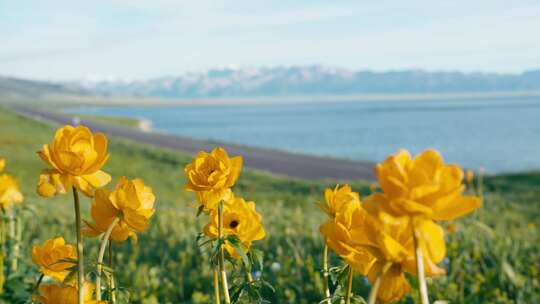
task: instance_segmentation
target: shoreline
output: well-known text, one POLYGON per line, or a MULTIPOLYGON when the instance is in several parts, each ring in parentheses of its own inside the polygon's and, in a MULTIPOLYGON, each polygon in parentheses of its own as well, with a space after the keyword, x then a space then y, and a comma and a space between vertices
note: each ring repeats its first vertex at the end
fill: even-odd
MULTIPOLYGON (((134 141, 138 143, 147 144, 169 149, 181 151, 187 153, 194 154, 201 150, 207 151, 218 145, 225 147, 231 155, 242 155, 246 167, 279 175, 296 178, 312 179, 362 180, 371 182, 375 180, 373 169, 375 162, 341 159, 292 153, 283 151, 260 148, 210 141, 200 140, 174 135, 155 132, 149 132, 133 128, 128 128, 95 122, 84 118, 78 121, 95 131, 102 132, 114 137, 118 137, 134 141)), ((28 118, 42 120, 62 124, 73 124, 73 117, 65 114, 55 113, 36 108, 18 106, 10 108, 17 113, 28 118)))
MULTIPOLYGON (((93 114, 78 114, 75 109, 68 107, 63 107, 49 110, 38 106, 30 108, 36 114, 28 116, 44 118, 49 121, 74 124, 73 116, 81 115, 81 122, 97 130, 129 139, 156 146, 193 153, 216 146, 230 147, 230 151, 236 151, 240 154, 256 158, 262 154, 263 160, 257 159, 257 163, 250 167, 280 175, 310 179, 319 178, 348 179, 357 179, 374 180, 372 169, 376 161, 368 158, 346 158, 333 155, 321 154, 310 154, 310 150, 292 151, 280 149, 275 147, 251 146, 246 142, 235 143, 218 139, 194 138, 187 135, 171 133, 161 129, 154 129, 150 120, 146 121, 142 116, 120 116, 101 114, 97 112, 93 114), (277 164, 280 160, 279 155, 288 160, 292 157, 298 162, 302 164, 298 172, 277 164), (132 130, 142 134, 125 134, 126 129, 118 133, 117 127, 124 128, 126 124, 113 122, 115 118, 134 121, 129 126, 132 130), (303 168, 313 166, 318 167, 322 165, 312 165, 316 162, 320 162, 332 166, 346 173, 338 174, 328 171, 331 169, 315 168, 303 168), (350 173, 359 169, 344 169, 345 163, 353 167, 360 166, 369 168, 363 168, 361 173, 350 173), (145 138, 149 135, 160 139, 145 138), (308 163, 300 158, 309 159, 308 163), (107 118, 96 120, 93 116, 100 118, 107 118), (269 159, 273 159, 273 163, 269 163, 269 159), (199 150, 194 149, 199 146, 199 150)), ((514 167, 487 173, 489 176, 536 172, 535 166, 518 169, 514 167)), ((537 98, 531 97, 521 100, 515 100, 517 104, 524 103, 528 105, 534 101, 533 105, 536 109, 540 105, 537 98)), ((30 107, 23 105, 10 107, 18 110, 28 111, 30 107)), ((482 166, 476 167, 464 167, 476 170, 481 170, 482 166)), ((108 114, 107 107, 103 106, 103 111, 108 114)), ((139 108, 144 111, 145 107, 139 108)), ((294 168, 295 164, 290 165, 294 168)), ((477 101, 482 104, 481 100, 477 101)))
POLYGON ((29 105, 41 105, 45 103, 49 105, 67 108, 85 106, 116 107, 114 106, 153 107, 200 106, 233 106, 248 105, 303 104, 354 102, 360 103, 369 102, 408 102, 412 101, 427 102, 458 100, 473 100, 523 98, 540 98, 540 91, 497 91, 495 92, 467 92, 445 93, 411 93, 377 94, 331 95, 266 96, 240 97, 211 97, 189 98, 177 98, 121 96, 77 95, 43 95, 30 98, 23 96, 13 96, 4 98, 5 103, 17 106, 22 104, 29 105))

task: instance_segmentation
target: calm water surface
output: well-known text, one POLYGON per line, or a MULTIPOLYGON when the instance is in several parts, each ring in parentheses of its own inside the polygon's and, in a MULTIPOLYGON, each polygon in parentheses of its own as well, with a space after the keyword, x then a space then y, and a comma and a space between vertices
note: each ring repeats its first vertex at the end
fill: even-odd
POLYGON ((473 169, 484 168, 490 173, 522 171, 540 169, 540 98, 517 98, 515 99, 402 102, 380 102, 304 103, 295 104, 204 106, 147 107, 94 107, 70 109, 69 112, 74 113, 141 118, 152 121, 153 127, 158 131, 203 139, 210 139, 247 145, 280 149, 295 152, 353 159, 378 161, 402 147, 416 153, 431 147, 440 150, 448 162, 455 162, 473 169))

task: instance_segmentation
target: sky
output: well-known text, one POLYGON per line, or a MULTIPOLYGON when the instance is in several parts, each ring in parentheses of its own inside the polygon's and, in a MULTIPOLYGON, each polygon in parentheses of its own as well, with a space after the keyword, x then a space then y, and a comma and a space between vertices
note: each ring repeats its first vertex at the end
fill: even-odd
POLYGON ((62 0, 0 0, 0 75, 47 80, 67 80, 140 79, 176 75, 219 67, 242 67, 312 65, 323 65, 350 69, 379 71, 405 69, 448 70, 515 73, 540 67, 540 1, 476 0, 439 1, 435 0, 379 1, 314 0, 278 1, 256 0, 94 0, 90 1, 62 0))

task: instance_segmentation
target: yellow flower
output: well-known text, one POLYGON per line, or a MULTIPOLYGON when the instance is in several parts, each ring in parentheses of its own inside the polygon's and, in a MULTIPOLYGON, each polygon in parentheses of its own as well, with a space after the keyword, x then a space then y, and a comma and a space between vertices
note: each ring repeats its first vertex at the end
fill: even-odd
POLYGON ((388 213, 398 216, 406 215, 411 216, 422 216, 434 220, 452 220, 472 212, 482 204, 477 196, 463 196, 465 188, 463 182, 464 174, 462 169, 455 165, 446 165, 438 152, 434 150, 427 150, 417 156, 413 159, 406 150, 400 150, 397 154, 389 157, 382 163, 376 165, 375 172, 386 199, 381 209, 388 213))
MULTIPOLYGON (((0 177, 0 208, 5 209, 9 208, 11 204, 20 203, 23 201, 23 196, 15 179, 11 176, 7 174, 2 174, 0 177)), ((6 162, 4 158, 0 158, 0 173, 4 170, 6 162)))
POLYGON ((231 192, 230 188, 234 185, 240 173, 242 165, 242 157, 240 156, 230 158, 226 151, 223 148, 219 147, 214 149, 209 153, 203 151, 199 152, 193 161, 185 167, 185 172, 187 179, 186 190, 196 192, 198 200, 203 205, 205 213, 215 208, 221 200, 227 200, 231 197, 231 192))
POLYGON ((378 209, 385 198, 382 194, 375 194, 366 198, 365 203, 353 204, 346 204, 338 211, 336 216, 330 219, 319 228, 325 239, 326 244, 358 273, 368 276, 372 284, 385 264, 390 268, 382 277, 380 290, 385 290, 378 295, 379 300, 385 302, 393 301, 402 297, 409 292, 410 287, 404 275, 404 271, 416 275, 413 235, 412 230, 413 225, 421 232, 420 239, 420 247, 423 253, 426 275, 431 276, 443 274, 445 270, 435 265, 443 259, 446 253, 443 230, 431 220, 422 218, 412 218, 408 216, 394 216, 378 209))
POLYGON ((318 203, 318 205, 330 218, 334 218, 338 211, 342 209, 344 205, 349 204, 360 204, 360 197, 358 193, 352 191, 351 187, 349 185, 345 185, 340 188, 338 184, 334 189, 328 188, 325 191, 325 203, 318 203))
POLYGON ((320 226, 320 232, 324 235, 326 244, 359 274, 367 275, 370 269, 376 261, 375 257, 371 253, 371 252, 364 247, 360 246, 355 246, 350 231, 350 227, 347 227, 338 221, 331 220, 320 226))
POLYGON ((383 267, 387 264, 389 268, 381 278, 381 285, 377 296, 378 300, 385 303, 400 299, 410 291, 410 286, 404 275, 402 262, 406 261, 408 252, 399 241, 394 239, 386 233, 381 232, 381 223, 370 216, 361 206, 351 206, 347 212, 352 214, 341 213, 321 226, 320 231, 324 235, 327 245, 343 259, 356 272, 367 276, 372 285, 380 274, 383 267))
POLYGON ((108 144, 106 136, 101 133, 93 134, 86 126, 79 126, 75 127, 67 125, 56 131, 53 142, 49 145, 45 144, 38 154, 52 169, 43 170, 40 176, 37 190, 39 194, 45 197, 49 197, 58 194, 64 194, 72 185, 89 197, 93 196, 94 189, 105 185, 112 179, 108 174, 100 170, 109 157, 107 150, 108 144))
POLYGON ((23 196, 19 189, 19 187, 15 179, 9 175, 3 173, 0 177, 0 208, 5 209, 9 208, 11 204, 23 202, 23 196))
POLYGON ((377 262, 370 271, 369 278, 372 283, 384 265, 389 264, 390 268, 381 276, 381 285, 377 297, 382 302, 391 302, 401 298, 410 291, 410 287, 404 276, 404 271, 416 275, 415 251, 413 233, 413 227, 419 232, 418 239, 419 246, 422 253, 425 275, 429 277, 445 274, 445 270, 436 265, 446 256, 446 248, 444 240, 444 232, 442 228, 429 219, 404 216, 397 217, 376 209, 383 205, 380 200, 385 198, 379 194, 374 194, 365 200, 364 209, 370 213, 369 222, 371 227, 377 229, 352 231, 353 238, 357 238, 358 242, 362 242, 362 236, 368 238, 368 242, 363 244, 370 246, 374 245, 371 252, 377 257, 377 262))
POLYGON ((84 234, 90 236, 96 236, 106 231, 117 217, 119 220, 112 230, 111 239, 117 241, 123 241, 130 237, 137 239, 136 232, 144 232, 149 226, 149 221, 155 210, 154 208, 155 198, 151 187, 146 186, 141 179, 137 179, 129 180, 124 176, 120 178, 115 190, 111 192, 105 189, 98 189, 93 200, 91 208, 91 215, 95 223, 85 222, 86 226, 82 229, 84 234))
POLYGON ((394 216, 379 209, 386 203, 384 203, 385 197, 378 193, 367 197, 363 206, 363 210, 369 214, 366 227, 361 227, 357 230, 351 232, 356 242, 368 245, 376 244, 375 248, 372 252, 380 260, 400 263, 405 270, 413 274, 416 273, 415 253, 413 233, 413 228, 418 231, 418 242, 423 254, 424 264, 426 276, 435 276, 444 274, 445 270, 435 265, 443 259, 446 254, 446 248, 444 238, 444 230, 432 220, 420 217, 414 218, 407 216, 394 216), (363 239, 368 239, 367 243, 363 239))
MULTIPOLYGON (((392 264, 381 277, 381 281, 376 298, 382 303, 390 303, 398 300, 402 298, 410 292, 411 287, 406 278, 401 265, 397 264, 392 264)), ((368 280, 373 284, 379 275, 384 265, 378 261, 372 267, 368 275, 368 280)))
MULTIPOLYGON (((463 184, 464 171, 456 165, 446 165, 438 152, 434 150, 427 150, 414 158, 404 149, 376 166, 375 171, 383 193, 376 193, 368 198, 363 206, 379 226, 372 234, 364 230, 350 231, 357 243, 364 235, 377 245, 372 252, 377 258, 377 267, 382 269, 382 265, 391 265, 390 270, 382 276, 380 301, 393 301, 399 298, 410 289, 402 275, 403 270, 416 275, 414 253, 415 248, 413 235, 417 236, 418 246, 422 252, 423 262, 426 276, 436 276, 446 272, 436 265, 446 256, 444 230, 433 221, 453 220, 471 212, 480 206, 482 201, 477 197, 463 195, 465 188, 463 184), (389 279, 385 289, 385 277, 393 277, 393 281, 389 279)), ((468 173, 466 178, 471 178, 472 174, 468 173)), ((369 276, 374 277, 376 273, 369 276)))
MULTIPOLYGON (((78 304, 78 288, 74 286, 58 284, 42 284, 39 289, 39 294, 36 299, 39 303, 46 304, 78 304)), ((85 282, 83 286, 84 290, 84 304, 106 304, 106 301, 99 301, 93 300, 93 293, 95 289, 95 285, 89 282, 85 282)))
MULTIPOLYGON (((233 196, 223 205, 223 236, 228 236, 232 235, 237 236, 241 243, 242 250, 247 253, 253 241, 260 240, 264 238, 266 234, 262 222, 262 217, 255 209, 255 203, 251 201, 246 202, 243 198, 233 196)), ((219 213, 217 208, 210 211, 210 222, 204 228, 204 233, 211 238, 218 238, 218 223, 219 213)), ((226 240, 224 247, 230 255, 236 258, 240 257, 235 248, 226 240)))
POLYGON ((375 261, 374 256, 365 248, 361 246, 353 246, 354 242, 351 232, 353 225, 362 225, 366 223, 360 216, 367 216, 367 212, 362 212, 358 193, 350 192, 350 188, 343 187, 340 195, 334 195, 338 192, 325 190, 325 195, 328 205, 327 212, 330 216, 327 222, 320 226, 320 233, 324 236, 326 244, 348 264, 357 272, 366 275, 375 261), (335 198, 343 198, 337 200, 335 198))
POLYGON ((72 245, 66 244, 63 237, 58 237, 56 238, 47 240, 42 246, 36 245, 32 247, 32 259, 34 263, 40 267, 39 271, 43 274, 51 277, 62 282, 69 272, 69 268, 75 266, 75 264, 64 260, 69 259, 77 260, 76 248, 72 245))

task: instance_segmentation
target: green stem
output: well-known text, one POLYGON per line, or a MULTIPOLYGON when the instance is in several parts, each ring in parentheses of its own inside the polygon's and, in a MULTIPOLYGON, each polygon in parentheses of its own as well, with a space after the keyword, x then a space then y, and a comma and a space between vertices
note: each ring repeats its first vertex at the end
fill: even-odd
POLYGON ((246 267, 245 270, 246 279, 248 283, 252 283, 253 282, 253 278, 250 272, 246 267))
POLYGON ((417 273, 418 280, 419 286, 419 291, 422 304, 429 304, 429 301, 427 285, 425 277, 425 273, 424 269, 423 258, 422 250, 420 246, 420 242, 418 232, 413 227, 413 234, 415 249, 415 254, 417 273))
POLYGON ((0 295, 3 294, 3 288, 5 280, 4 271, 4 254, 2 250, 0 248, 0 295))
POLYGON ((214 294, 214 303, 216 304, 220 304, 220 299, 219 280, 219 274, 218 270, 214 268, 213 275, 214 294))
POLYGON ((109 268, 113 269, 113 247, 112 249, 113 244, 112 240, 109 238, 108 255, 108 264, 109 268))
POLYGON ((110 279, 111 297, 111 302, 112 304, 116 304, 117 303, 116 298, 116 283, 115 278, 113 273, 111 273, 110 275, 110 279))
POLYGON ((97 266, 96 287, 96 298, 99 302, 102 298, 101 293, 101 276, 103 265, 103 260, 106 248, 108 243, 109 243, 109 239, 115 225, 118 223, 119 219, 117 216, 109 226, 104 234, 102 239, 98 256, 97 266))
POLYGON ((325 243, 323 251, 323 274, 324 292, 327 304, 331 304, 331 296, 329 288, 329 275, 328 254, 328 247, 325 243))
POLYGON ((379 275, 376 279, 372 286, 369 296, 368 300, 368 304, 375 304, 379 288, 381 283, 382 277, 382 275, 379 275))
POLYGON ((18 268, 18 262, 20 250, 20 245, 22 241, 22 225, 21 220, 18 216, 16 219, 16 227, 17 231, 16 236, 16 245, 14 249, 14 253, 15 259, 14 258, 15 268, 14 266, 15 272, 18 268))
POLYGON ((4 221, 5 211, 4 209, 0 207, 0 211, 2 211, 0 214, 0 294, 2 294, 4 290, 3 288, 5 280, 4 269, 4 262, 5 254, 4 256, 5 244, 5 225, 4 221))
POLYGON ((79 197, 76 187, 72 187, 73 193, 74 201, 76 229, 77 245, 78 272, 77 276, 78 288, 78 304, 84 304, 84 286, 85 276, 84 269, 83 240, 81 230, 81 221, 80 204, 79 197))
POLYGON ((353 274, 353 270, 351 266, 349 266, 348 283, 346 295, 345 301, 346 299, 346 304, 350 304, 351 302, 352 292, 353 274))
POLYGON ((16 217, 12 208, 8 209, 9 222, 9 226, 8 224, 9 230, 8 237, 10 241, 11 247, 11 253, 9 254, 10 264, 10 273, 16 272, 18 265, 19 246, 20 234, 20 221, 18 217, 16 217))
POLYGON ((44 277, 44 274, 41 274, 38 279, 38 280, 35 285, 33 289, 33 294, 36 294, 38 291, 42 281, 44 277))
POLYGON ((392 265, 389 261, 383 267, 381 270, 372 286, 368 299, 368 304, 375 304, 380 286, 381 284, 382 278, 387 271, 389 270, 392 265))
MULTIPOLYGON (((111 289, 110 296, 111 301, 113 304, 116 303, 116 296, 115 292, 116 292, 115 288, 114 273, 110 273, 108 277, 108 285, 111 289)), ((113 242, 109 237, 108 254, 108 265, 110 269, 113 269, 113 242)))
MULTIPOLYGON (((228 288, 227 275, 225 270, 225 266, 224 251, 223 245, 221 243, 219 253, 219 268, 221 275, 221 281, 223 292, 224 300, 226 304, 230 304, 230 298, 228 288)), ((223 202, 220 202, 218 208, 218 238, 221 240, 223 236, 223 202)))

